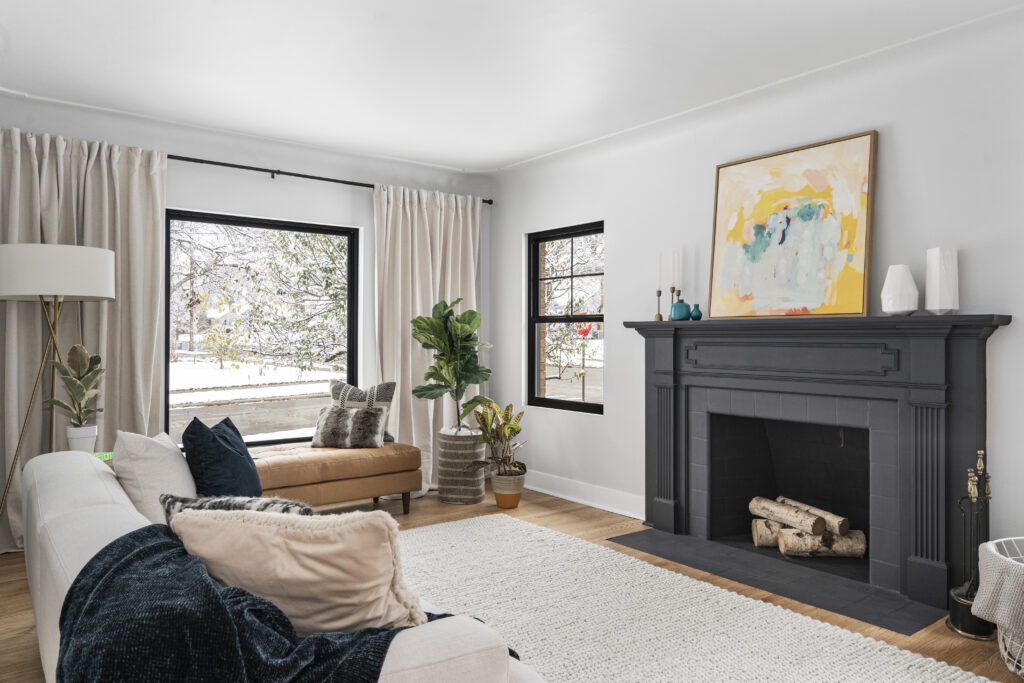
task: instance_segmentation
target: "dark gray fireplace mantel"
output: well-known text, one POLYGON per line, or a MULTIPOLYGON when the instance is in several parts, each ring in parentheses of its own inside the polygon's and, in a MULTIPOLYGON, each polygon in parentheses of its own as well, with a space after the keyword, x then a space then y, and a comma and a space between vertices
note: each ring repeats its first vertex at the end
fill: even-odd
POLYGON ((947 588, 963 581, 960 516, 952 502, 965 492, 966 469, 975 465, 977 450, 985 448, 986 410, 986 340, 998 327, 1009 324, 1012 318, 1001 315, 916 316, 908 317, 745 319, 665 322, 625 322, 645 338, 645 456, 646 518, 656 529, 707 537, 709 451, 705 429, 708 414, 715 413, 867 428, 871 436, 871 581, 929 604, 945 608, 947 588))

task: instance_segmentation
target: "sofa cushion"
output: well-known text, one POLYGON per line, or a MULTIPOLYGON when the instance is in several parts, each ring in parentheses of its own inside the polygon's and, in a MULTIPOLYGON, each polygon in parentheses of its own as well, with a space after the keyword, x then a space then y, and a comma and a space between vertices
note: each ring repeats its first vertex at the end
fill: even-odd
POLYGON ((382 406, 364 408, 346 408, 337 403, 321 408, 311 445, 315 448, 325 447, 346 448, 378 448, 383 446, 383 437, 389 408, 382 406))
POLYGON ((185 430, 182 437, 187 463, 195 481, 196 493, 200 496, 260 496, 262 491, 259 475, 242 437, 230 418, 226 418, 211 428, 195 417, 185 430))
POLYGON ((256 464, 263 488, 270 490, 343 479, 351 479, 419 469, 421 464, 420 450, 412 445, 389 443, 380 448, 358 449, 314 448, 304 444, 282 444, 258 449, 256 456, 256 464))
POLYGON ((164 516, 160 500, 161 494, 189 497, 196 496, 196 489, 192 474, 183 454, 173 440, 165 432, 153 437, 118 430, 113 452, 113 465, 117 478, 134 505, 150 522, 163 524, 164 516))
MULTIPOLYGON (((330 393, 334 402, 346 408, 356 408, 382 406, 390 409, 396 387, 396 382, 384 382, 371 386, 364 390, 340 380, 332 380, 329 384, 330 393)), ((385 429, 384 442, 394 442, 394 437, 385 429)), ((385 428, 387 427, 387 421, 385 417, 385 428)))
POLYGON ((309 516, 257 511, 185 510, 173 517, 170 528, 180 537, 189 553, 202 557, 211 576, 227 586, 238 586, 271 601, 288 616, 300 636, 329 631, 352 631, 364 628, 391 628, 423 624, 427 621, 416 596, 404 585, 398 551, 397 522, 383 511, 346 513, 339 515, 309 516))
POLYGON ((309 515, 315 514, 313 509, 307 504, 299 501, 270 497, 254 497, 232 496, 208 497, 185 497, 165 494, 158 497, 167 524, 170 525, 174 516, 186 509, 215 510, 251 510, 263 512, 276 512, 292 514, 309 515))

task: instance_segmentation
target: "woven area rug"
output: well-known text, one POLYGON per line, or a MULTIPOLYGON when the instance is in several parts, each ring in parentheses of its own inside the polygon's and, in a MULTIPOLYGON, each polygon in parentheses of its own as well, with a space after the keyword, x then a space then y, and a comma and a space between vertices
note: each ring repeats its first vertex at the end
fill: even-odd
POLYGON ((406 581, 419 595, 441 609, 476 616, 497 630, 528 664, 549 681, 676 681, 699 680, 744 681, 973 681, 985 680, 952 666, 781 608, 663 569, 611 549, 500 514, 401 531, 400 540, 406 581))

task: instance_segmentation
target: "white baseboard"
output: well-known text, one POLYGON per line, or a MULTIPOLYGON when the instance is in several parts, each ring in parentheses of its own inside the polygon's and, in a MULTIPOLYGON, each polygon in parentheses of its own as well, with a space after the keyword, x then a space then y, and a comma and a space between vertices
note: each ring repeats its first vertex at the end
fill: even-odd
POLYGON ((534 470, 528 470, 525 488, 611 512, 638 519, 645 519, 645 501, 643 496, 567 478, 534 470))

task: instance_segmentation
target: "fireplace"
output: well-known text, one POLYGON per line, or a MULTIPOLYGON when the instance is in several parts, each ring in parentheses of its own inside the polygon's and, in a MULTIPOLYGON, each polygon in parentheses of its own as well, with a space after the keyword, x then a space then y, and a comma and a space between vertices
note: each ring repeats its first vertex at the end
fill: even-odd
MULTIPOLYGON (((755 495, 773 499, 781 495, 833 512, 849 519, 851 529, 868 531, 870 527, 870 457, 868 448, 869 432, 865 429, 708 413, 708 537, 712 539, 736 536, 750 538, 751 514, 748 509, 749 502, 755 495)), ((693 419, 705 419, 698 415, 693 419)))
POLYGON ((753 495, 786 495, 851 517, 851 526, 862 528, 869 541, 862 576, 872 584, 937 607, 946 607, 946 589, 963 581, 959 520, 953 501, 978 449, 985 448, 985 341, 1000 326, 1011 322, 1008 316, 974 315, 895 318, 785 319, 625 323, 645 337, 646 519, 656 529, 708 539, 727 539, 743 531, 749 536, 750 514, 743 508, 753 495))

